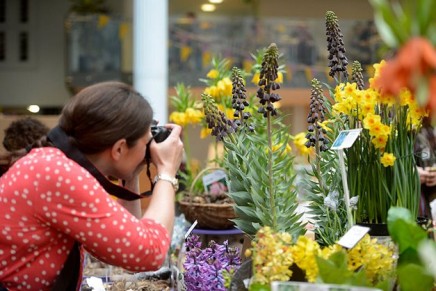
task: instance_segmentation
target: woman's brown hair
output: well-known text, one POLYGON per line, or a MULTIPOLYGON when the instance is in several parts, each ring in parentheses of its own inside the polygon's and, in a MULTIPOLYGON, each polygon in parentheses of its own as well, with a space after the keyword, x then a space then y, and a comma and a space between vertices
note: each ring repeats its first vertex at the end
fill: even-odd
MULTIPOLYGON (((93 154, 104 150, 110 147, 119 139, 125 138, 129 147, 134 146, 138 139, 144 135, 150 127, 153 119, 153 111, 148 101, 130 86, 121 82, 109 81, 95 84, 85 88, 70 99, 63 109, 59 121, 59 126, 70 138, 70 142, 80 150, 83 154, 93 154)), ((22 149, 4 155, 0 155, 0 166, 7 167, 11 165, 18 159, 27 153, 26 149, 22 149)), ((32 147, 37 147, 51 145, 44 137, 34 143, 32 147)))
POLYGON ((153 116, 153 112, 149 103, 137 92, 129 85, 119 82, 104 82, 87 87, 82 90, 67 103, 63 109, 59 121, 59 125, 71 139, 73 143, 82 153, 89 154, 97 153, 110 147, 118 140, 124 138, 126 139, 128 146, 133 146, 139 138, 143 136, 149 128, 151 124, 153 116))

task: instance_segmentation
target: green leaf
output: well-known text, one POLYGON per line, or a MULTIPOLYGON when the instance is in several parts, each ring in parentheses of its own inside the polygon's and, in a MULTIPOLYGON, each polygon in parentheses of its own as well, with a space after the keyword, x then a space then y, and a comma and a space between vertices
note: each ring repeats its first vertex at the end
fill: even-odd
POLYGON ((245 191, 240 191, 236 192, 230 192, 229 195, 235 202, 238 205, 246 205, 251 201, 251 197, 249 193, 245 191))
POLYGON ((252 285, 251 283, 248 290, 251 291, 270 291, 271 289, 269 285, 267 285, 259 283, 253 283, 252 285))
POLYGON ((433 285, 434 281, 432 277, 426 273, 424 267, 416 264, 408 264, 404 266, 400 266, 397 268, 398 280, 401 291, 425 291, 432 290, 433 285))
POLYGON ((408 209, 396 207, 391 207, 388 213, 388 230, 392 240, 398 244, 400 254, 406 250, 409 249, 407 253, 408 254, 407 258, 414 261, 418 260, 417 253, 418 246, 421 241, 427 239, 427 234, 421 227, 417 225, 408 209), (415 254, 415 259, 413 259, 413 254, 415 254))

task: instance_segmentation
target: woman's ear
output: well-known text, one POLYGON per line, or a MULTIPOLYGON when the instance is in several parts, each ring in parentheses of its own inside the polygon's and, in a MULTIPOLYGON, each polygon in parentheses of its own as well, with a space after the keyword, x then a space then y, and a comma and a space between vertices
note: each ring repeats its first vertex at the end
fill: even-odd
POLYGON ((119 161, 125 153, 127 149, 127 143, 126 139, 121 139, 117 141, 116 141, 114 145, 112 146, 111 151, 111 156, 114 160, 119 161))

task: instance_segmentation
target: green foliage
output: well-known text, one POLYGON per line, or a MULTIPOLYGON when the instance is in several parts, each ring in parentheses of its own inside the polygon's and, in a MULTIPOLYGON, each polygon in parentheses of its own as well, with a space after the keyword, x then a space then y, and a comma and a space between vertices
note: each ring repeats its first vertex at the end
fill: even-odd
MULTIPOLYGON (((239 229, 250 235, 254 235, 261 226, 269 226, 277 231, 290 233, 296 236, 302 233, 304 227, 299 221, 301 214, 295 214, 298 205, 296 201, 296 191, 294 185, 293 157, 287 153, 288 134, 289 130, 278 118, 274 122, 275 129, 273 137, 274 144, 282 145, 273 152, 272 166, 273 172, 272 183, 273 187, 269 184, 270 178, 267 169, 270 162, 268 158, 268 143, 265 134, 261 132, 249 133, 240 131, 232 135, 232 139, 224 139, 224 145, 226 152, 224 159, 224 166, 228 171, 231 182, 230 196, 235 202, 235 211, 238 217, 234 220, 239 229), (271 197, 274 197, 274 205, 271 204, 271 197)), ((260 118, 254 123, 261 128, 263 120, 260 118)))
MULTIPOLYGON (((309 208, 309 212, 315 224, 315 234, 317 242, 322 246, 333 245, 346 231, 347 214, 343 197, 343 189, 341 173, 338 171, 339 165, 337 153, 331 150, 323 152, 318 152, 311 162, 312 170, 307 174, 312 178, 305 181, 304 186, 307 190, 307 200, 310 201, 309 208), (337 205, 336 209, 331 209, 325 205, 325 198, 334 191, 339 191, 339 199, 337 199, 337 205)), ((326 119, 331 120, 330 129, 325 136, 332 144, 338 134, 341 127, 343 127, 345 120, 331 117, 331 100, 324 96, 324 105, 326 108, 326 119)), ((325 85, 330 91, 330 95, 334 94, 332 90, 326 83, 325 85)))
POLYGON ((432 0, 425 0, 403 1, 402 2, 389 0, 370 0, 375 12, 375 23, 381 37, 387 45, 393 48, 398 48, 413 36, 420 36, 428 38, 433 44, 436 44, 436 1, 432 0))
POLYGON ((398 246, 399 260, 398 259, 397 274, 398 282, 402 291, 414 290, 431 290, 435 283, 435 278, 430 273, 430 271, 422 259, 422 255, 420 256, 420 249, 427 244, 430 244, 434 250, 436 248, 436 244, 434 241, 430 241, 426 233, 416 222, 410 211, 404 208, 396 207, 391 207, 388 213, 388 227, 389 233, 392 239, 398 246))
POLYGON ((316 258, 319 270, 319 276, 323 283, 336 284, 340 284, 356 286, 372 286, 368 282, 365 273, 363 269, 356 271, 352 271, 348 270, 347 263, 347 255, 344 249, 335 253, 331 255, 330 259, 324 259, 320 257, 316 258))

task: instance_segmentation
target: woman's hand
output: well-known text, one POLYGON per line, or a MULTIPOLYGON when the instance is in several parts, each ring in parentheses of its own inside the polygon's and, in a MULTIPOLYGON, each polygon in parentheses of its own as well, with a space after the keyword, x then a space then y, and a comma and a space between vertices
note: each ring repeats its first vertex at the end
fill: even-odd
POLYGON ((183 147, 183 143, 181 139, 181 134, 182 128, 178 125, 172 124, 168 124, 164 127, 171 129, 171 133, 163 142, 157 143, 153 141, 150 145, 150 150, 151 158, 153 163, 157 169, 157 173, 161 174, 165 174, 170 176, 175 177, 178 170, 182 161, 184 149, 183 147))
POLYGON ((436 171, 432 170, 432 168, 426 168, 426 170, 428 174, 426 177, 425 185, 431 187, 436 185, 436 171))
POLYGON ((420 183, 423 184, 425 184, 427 180, 427 177, 431 174, 427 170, 421 167, 417 167, 418 173, 420 179, 420 183))

